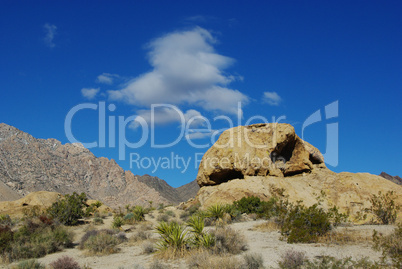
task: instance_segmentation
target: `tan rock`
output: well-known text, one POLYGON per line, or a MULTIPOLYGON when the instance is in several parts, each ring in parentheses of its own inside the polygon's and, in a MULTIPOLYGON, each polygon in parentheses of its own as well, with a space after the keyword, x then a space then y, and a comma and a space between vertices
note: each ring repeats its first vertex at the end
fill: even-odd
MULTIPOLYGON (((202 187, 198 193, 193 203, 199 202, 203 208, 216 203, 227 204, 248 196, 255 196, 259 197, 263 200, 268 200, 272 195, 273 190, 281 188, 285 190, 284 194, 289 196, 289 201, 294 202, 302 200, 305 205, 309 206, 317 202, 317 197, 321 195, 321 191, 325 194, 323 198, 323 206, 327 208, 335 205, 343 212, 348 212, 353 215, 362 210, 371 207, 370 198, 373 194, 377 195, 380 190, 383 194, 389 191, 394 191, 397 196, 396 202, 402 206, 402 186, 394 183, 379 176, 373 175, 366 173, 335 173, 326 169, 321 170, 316 170, 309 174, 296 175, 291 177, 275 177, 271 176, 263 177, 259 176, 255 177, 251 177, 247 176, 243 179, 236 179, 219 185, 202 187)), ((399 214, 402 218, 402 210, 399 214)))
POLYGON ((255 124, 248 126, 239 126, 223 132, 217 141, 206 153, 201 161, 197 177, 197 183, 201 186, 216 185, 234 179, 241 179, 247 176, 274 176, 281 177, 310 172, 317 168, 325 168, 324 159, 321 153, 314 147, 301 139, 296 135, 293 127, 288 124, 255 124))
POLYGON ((20 199, 13 201, 0 202, 0 214, 7 214, 11 216, 22 216, 25 210, 28 210, 34 207, 38 207, 39 209, 43 210, 49 207, 60 198, 63 196, 59 193, 55 192, 40 191, 31 193, 24 197, 20 199))

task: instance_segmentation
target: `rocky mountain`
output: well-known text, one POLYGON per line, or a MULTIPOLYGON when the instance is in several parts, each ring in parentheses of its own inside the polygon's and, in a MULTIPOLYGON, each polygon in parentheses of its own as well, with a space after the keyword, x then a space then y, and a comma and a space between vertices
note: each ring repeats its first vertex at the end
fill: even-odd
POLYGON ((378 176, 380 176, 393 182, 399 185, 402 185, 402 178, 398 176, 392 176, 384 172, 380 172, 382 173, 378 176))
POLYGON ((137 176, 138 180, 143 183, 156 190, 165 198, 175 203, 179 203, 187 200, 194 197, 198 191, 199 187, 195 180, 191 182, 180 187, 176 188, 171 187, 167 182, 157 177, 151 176, 146 174, 142 176, 137 176))
POLYGON ((203 157, 197 177, 197 181, 201 188, 195 199, 189 202, 186 206, 199 202, 204 208, 210 205, 218 203, 230 203, 243 197, 252 195, 267 200, 280 189, 284 189, 284 195, 288 196, 291 203, 300 200, 308 206, 317 202, 318 195, 323 201, 323 206, 328 207, 335 205, 343 212, 356 213, 370 207, 370 197, 380 191, 384 193, 394 191, 397 196, 396 202, 402 205, 402 187, 382 177, 365 173, 335 173, 326 168, 322 154, 314 147, 301 139, 296 135, 293 127, 288 124, 257 124, 248 126, 240 126, 225 131, 203 157))
POLYGON ((166 183, 155 184, 151 183, 161 180, 152 179, 148 183, 146 178, 135 176, 132 172, 123 170, 115 161, 102 157, 98 158, 80 144, 67 144, 63 145, 57 139, 38 139, 7 124, 0 123, 0 200, 12 200, 36 191, 44 191, 57 192, 63 194, 75 192, 85 192, 91 198, 98 199, 111 207, 123 206, 127 204, 148 204, 148 200, 157 203, 171 204, 183 201, 176 197, 173 198, 175 190, 166 183))

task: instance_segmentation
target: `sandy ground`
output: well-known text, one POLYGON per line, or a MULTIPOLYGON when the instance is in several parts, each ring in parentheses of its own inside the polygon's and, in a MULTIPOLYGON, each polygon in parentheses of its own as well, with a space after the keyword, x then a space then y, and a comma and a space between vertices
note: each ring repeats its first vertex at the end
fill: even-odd
MULTIPOLYGON (((288 244, 284 241, 280 240, 280 233, 277 231, 263 231, 254 228, 264 223, 264 219, 255 221, 247 221, 228 225, 240 233, 244 235, 248 244, 248 250, 244 253, 238 256, 240 257, 246 253, 258 253, 262 255, 266 268, 277 268, 277 263, 283 253, 290 249, 305 252, 307 257, 312 258, 325 255, 332 256, 339 258, 352 257, 356 259, 369 256, 371 260, 376 260, 380 257, 380 253, 373 250, 370 243, 363 243, 339 245, 335 244, 288 244)), ((119 245, 121 252, 105 256, 89 256, 77 248, 67 249, 61 252, 48 255, 37 260, 41 263, 47 265, 61 257, 66 255, 72 257, 82 266, 86 265, 93 269, 102 268, 107 269, 128 268, 148 268, 155 258, 153 254, 144 254, 142 246, 145 241, 133 244, 131 241, 119 245)), ((382 233, 387 234, 392 233, 394 226, 367 226, 355 226, 344 228, 342 227, 337 229, 347 229, 353 232, 371 235, 374 228, 382 233)), ((72 227, 75 233, 75 243, 78 243, 88 225, 84 225, 77 227, 72 227)), ((186 261, 183 259, 179 260, 166 262, 171 268, 187 268, 186 261)), ((111 228, 112 217, 107 217, 104 221, 104 225, 94 226, 98 229, 107 228, 111 228)), ((129 238, 134 235, 139 226, 134 227, 130 226, 123 226, 123 229, 133 229, 127 232, 127 237, 129 238)), ((153 212, 154 218, 147 216, 147 223, 156 224, 157 212, 153 212)), ((154 231, 150 231, 154 240, 159 237, 154 231)), ((11 265, 1 265, 1 268, 12 268, 11 265)), ((181 212, 173 208, 176 213, 177 218, 181 212)))

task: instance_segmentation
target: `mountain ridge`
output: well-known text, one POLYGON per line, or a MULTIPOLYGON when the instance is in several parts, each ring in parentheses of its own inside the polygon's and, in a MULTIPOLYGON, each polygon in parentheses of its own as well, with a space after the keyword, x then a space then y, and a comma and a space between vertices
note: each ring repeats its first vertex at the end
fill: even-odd
MULTIPOLYGON (((134 175, 131 171, 124 171, 114 160, 103 157, 97 157, 90 151, 79 144, 63 144, 54 138, 44 139, 36 139, 31 135, 4 123, 0 123, 0 181, 4 184, 0 184, 0 189, 8 189, 14 192, 7 197, 0 192, 0 200, 14 199, 36 191, 51 191, 63 194, 75 192, 84 192, 91 198, 100 200, 106 204, 115 207, 127 204, 141 204, 146 205, 150 201, 166 204, 176 204, 183 201, 176 199, 170 199, 169 192, 176 190, 167 184, 162 184, 156 189, 152 186, 152 182, 146 183, 146 178, 134 175)), ((154 180, 159 181, 154 176, 154 180)))

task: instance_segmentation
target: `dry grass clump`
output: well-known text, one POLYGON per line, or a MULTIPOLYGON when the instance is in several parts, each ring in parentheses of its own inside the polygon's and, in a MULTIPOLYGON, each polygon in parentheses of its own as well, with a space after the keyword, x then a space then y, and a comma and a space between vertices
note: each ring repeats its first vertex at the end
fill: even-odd
POLYGON ((130 243, 137 243, 150 239, 152 235, 151 233, 152 227, 152 225, 148 223, 143 223, 145 224, 141 224, 130 238, 130 243))
POLYGON ((361 232, 352 230, 346 228, 344 229, 339 229, 331 231, 328 233, 324 235, 319 237, 318 240, 319 243, 334 244, 342 245, 353 244, 365 243, 370 244, 372 241, 372 237, 367 233, 362 234, 361 232))
POLYGON ((243 251, 247 250, 247 244, 244 236, 235 231, 229 227, 218 227, 214 233, 215 239, 215 247, 211 250, 216 254, 238 254, 243 251))
POLYGON ((221 269, 241 269, 241 263, 237 257, 229 256, 213 256, 208 252, 199 252, 189 257, 187 261, 188 267, 191 269, 197 268, 202 269, 220 268, 221 269))
POLYGON ((296 250, 290 249, 292 250, 288 250, 281 255, 281 260, 278 262, 279 268, 284 269, 296 269, 301 268, 306 261, 306 256, 304 252, 294 251, 296 250))
POLYGON ((117 233, 112 230, 105 229, 100 231, 94 230, 86 232, 80 241, 79 248, 87 251, 91 255, 97 255, 95 254, 106 255, 116 253, 119 249, 117 245, 127 240, 127 238, 124 233, 117 233))
POLYGON ((77 262, 72 258, 68 256, 64 256, 60 258, 51 263, 50 264, 51 268, 56 269, 81 269, 81 268, 77 262))
POLYGON ((264 232, 268 232, 279 231, 281 230, 281 228, 280 224, 275 221, 271 220, 269 220, 265 222, 254 226, 252 229, 253 230, 264 232))
POLYGON ((193 268, 206 269, 216 268, 231 269, 260 269, 264 268, 262 255, 253 253, 250 253, 243 256, 243 259, 234 256, 228 255, 212 255, 209 251, 202 251, 195 252, 190 256, 188 257, 187 262, 188 268, 193 269, 193 268))

